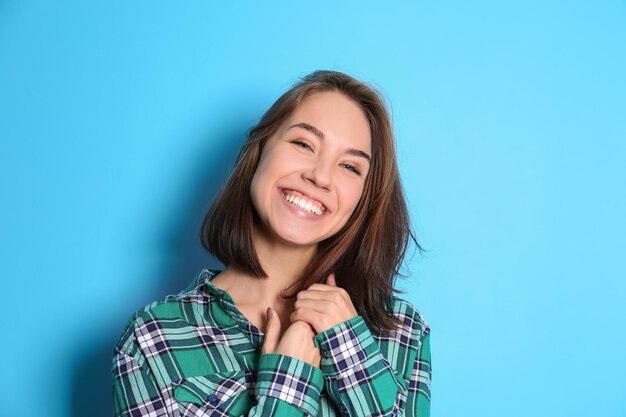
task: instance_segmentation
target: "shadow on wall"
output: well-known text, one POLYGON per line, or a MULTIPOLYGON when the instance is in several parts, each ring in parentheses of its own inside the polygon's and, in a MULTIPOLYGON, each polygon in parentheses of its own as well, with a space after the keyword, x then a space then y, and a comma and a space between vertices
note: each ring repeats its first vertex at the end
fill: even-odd
MULTIPOLYGON (((150 278, 156 285, 149 287, 141 296, 141 300, 148 299, 146 303, 130 307, 135 312, 148 302, 161 299, 166 295, 176 293, 184 289, 203 268, 218 268, 222 266, 201 247, 198 236, 203 216, 210 203, 225 181, 234 164, 240 147, 245 139, 245 130, 251 126, 250 118, 240 117, 220 126, 212 126, 213 133, 201 143, 206 143, 206 150, 198 153, 198 161, 190 161, 190 165, 195 163, 187 190, 177 190, 170 193, 180 197, 180 207, 171 219, 166 219, 163 232, 163 237, 154 249, 154 242, 143 241, 141 251, 147 247, 156 252, 163 261, 158 268, 159 276, 150 278)), ((112 325, 98 331, 97 340, 86 340, 79 351, 85 354, 77 357, 76 366, 73 372, 71 405, 73 417, 109 417, 113 415, 111 366, 113 347, 124 329, 111 321, 112 325)), ((242 115, 241 106, 233 114, 242 115)))

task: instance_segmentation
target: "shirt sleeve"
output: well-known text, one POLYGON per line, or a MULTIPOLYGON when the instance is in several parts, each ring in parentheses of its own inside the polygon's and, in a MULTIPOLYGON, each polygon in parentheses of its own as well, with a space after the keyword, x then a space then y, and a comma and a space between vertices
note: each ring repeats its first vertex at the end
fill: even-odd
MULTIPOLYGON (((324 382, 321 370, 301 360, 280 354, 262 354, 260 358, 255 389, 256 404, 242 413, 238 411, 232 415, 255 417, 268 417, 272 416, 289 417, 300 417, 317 416, 319 409, 320 396, 324 382)), ((113 360, 113 386, 114 416, 119 417, 182 417, 181 413, 173 392, 172 384, 160 388, 141 350, 137 349, 124 350, 116 348, 113 360)), ((223 415, 230 415, 231 410, 227 410, 223 415)))
POLYGON ((114 415, 121 417, 149 416, 160 417, 173 415, 170 404, 169 411, 152 374, 143 358, 132 353, 116 349, 113 361, 113 395, 114 415))
POLYGON ((323 374, 320 369, 304 361, 288 356, 280 354, 262 354, 260 358, 255 389, 255 393, 258 403, 248 415, 249 417, 282 416, 288 417, 313 416, 318 415, 321 392, 324 384, 323 374))
POLYGON ((432 372, 431 367, 430 338, 430 329, 426 326, 423 336, 422 341, 417 358, 414 363, 411 376, 408 387, 408 394, 406 406, 405 416, 429 417, 430 413, 431 379, 432 372))
POLYGON ((430 381, 431 375, 430 362, 429 331, 427 326, 419 335, 419 339, 415 341, 416 352, 408 378, 397 372, 382 354, 378 344, 361 316, 357 316, 316 335, 315 342, 322 354, 321 369, 324 375, 328 393, 339 409, 341 415, 354 417, 383 416, 429 417, 430 405, 430 381))

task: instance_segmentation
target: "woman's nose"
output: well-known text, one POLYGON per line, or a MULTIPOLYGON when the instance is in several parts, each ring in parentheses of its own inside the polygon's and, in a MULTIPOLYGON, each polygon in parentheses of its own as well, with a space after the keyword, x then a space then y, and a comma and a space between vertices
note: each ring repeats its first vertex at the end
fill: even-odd
POLYGON ((328 190, 332 189, 332 167, 330 163, 321 161, 317 162, 302 174, 305 180, 310 182, 316 186, 316 187, 321 188, 328 190))

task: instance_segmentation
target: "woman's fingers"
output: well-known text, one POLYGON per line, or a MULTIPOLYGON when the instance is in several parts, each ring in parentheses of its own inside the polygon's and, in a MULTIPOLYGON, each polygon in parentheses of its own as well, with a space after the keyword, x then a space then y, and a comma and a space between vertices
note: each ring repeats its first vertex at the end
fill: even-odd
POLYGON ((346 290, 340 287, 334 287, 329 285, 323 284, 318 284, 316 283, 307 288, 307 289, 299 292, 306 293, 312 291, 317 292, 320 296, 323 295, 340 297, 347 300, 350 299, 349 295, 346 290))
POLYGON ((316 311, 322 313, 332 314, 336 308, 336 305, 331 301, 324 299, 303 298, 303 299, 297 299, 294 305, 295 310, 302 309, 308 309, 316 311))
POLYGON ((297 295, 297 301, 304 300, 313 300, 324 301, 328 302, 333 303, 339 307, 345 307, 353 304, 352 303, 348 295, 341 289, 337 289, 333 291, 329 291, 316 289, 310 289, 301 291, 297 295))
POLYGON ((297 295, 296 299, 299 300, 309 299, 318 300, 326 300, 331 301, 336 293, 335 292, 327 291, 314 290, 308 289, 310 290, 306 290, 300 291, 297 295))
POLYGON ((276 312, 269 306, 266 311, 267 317, 267 323, 265 331, 265 337, 264 342, 262 348, 262 353, 266 354, 269 353, 275 353, 279 341, 281 326, 280 320, 276 312))
POLYGON ((333 275, 331 274, 327 279, 327 284, 314 284, 305 290, 298 292, 295 304, 295 309, 290 318, 291 323, 300 320, 310 324, 318 333, 326 330, 342 322, 357 316, 357 313, 348 293, 342 288, 337 286, 333 275))
POLYGON ((336 291, 341 287, 334 287, 330 285, 318 283, 313 284, 307 288, 307 290, 311 290, 328 291, 336 291))
POLYGON ((337 285, 335 279, 334 274, 330 274, 327 278, 326 280, 326 284, 333 287, 337 287, 337 285))
POLYGON ((305 322, 309 325, 314 329, 317 334, 333 326, 331 322, 331 318, 325 314, 318 311, 313 310, 305 308, 298 308, 290 315, 290 319, 291 323, 295 323, 299 321, 305 322))
POLYGON ((321 359, 319 350, 314 343, 315 332, 308 323, 298 321, 291 324, 284 333, 275 353, 279 353, 299 359, 319 368, 321 359))

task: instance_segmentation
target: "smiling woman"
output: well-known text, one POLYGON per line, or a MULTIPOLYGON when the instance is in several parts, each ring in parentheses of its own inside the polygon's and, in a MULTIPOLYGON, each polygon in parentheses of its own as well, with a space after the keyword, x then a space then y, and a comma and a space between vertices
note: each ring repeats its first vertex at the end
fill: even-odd
POLYGON ((200 235, 203 246, 225 265, 225 270, 202 270, 187 290, 152 304, 136 313, 116 346, 113 367, 115 411, 117 416, 335 416, 430 415, 430 329, 414 306, 394 296, 394 283, 410 239, 421 249, 410 231, 408 216, 397 168, 393 136, 388 113, 377 91, 344 73, 318 70, 284 93, 253 128, 240 153, 236 167, 205 217, 200 235))
POLYGON ((354 153, 370 155, 371 142, 368 122, 358 105, 338 92, 317 92, 305 98, 295 111, 269 139, 265 145, 251 184, 251 195, 254 208, 260 219, 261 231, 272 233, 272 238, 285 244, 309 246, 313 251, 318 243, 336 234, 348 221, 361 197, 370 162, 354 153), (286 215, 285 210, 292 214, 286 215))

